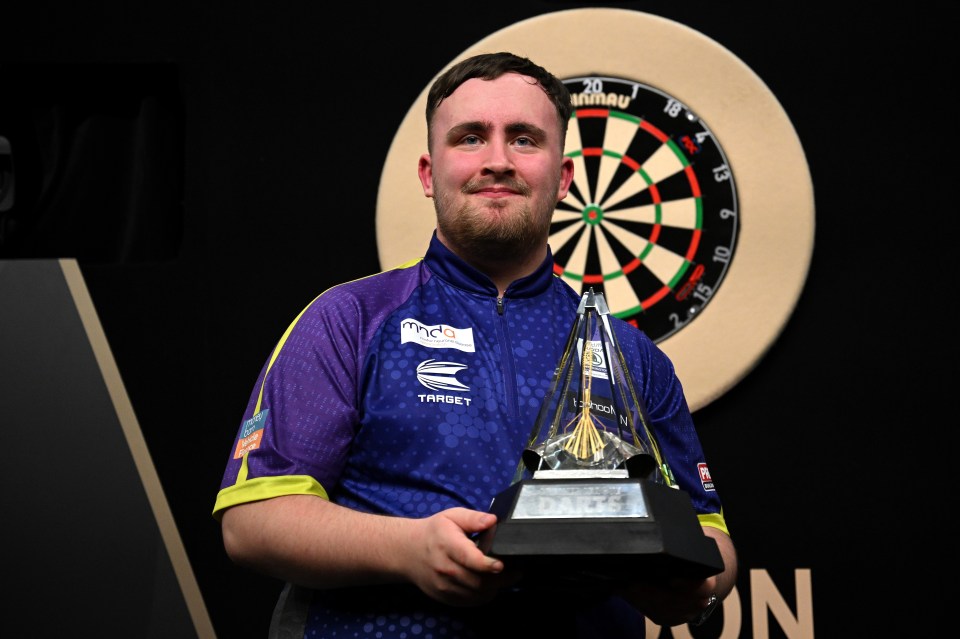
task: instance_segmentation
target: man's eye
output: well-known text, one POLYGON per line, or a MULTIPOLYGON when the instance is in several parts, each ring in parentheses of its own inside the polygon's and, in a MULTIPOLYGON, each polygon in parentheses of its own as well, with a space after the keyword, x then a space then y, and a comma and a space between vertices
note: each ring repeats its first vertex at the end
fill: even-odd
POLYGON ((462 143, 468 145, 475 145, 480 144, 481 140, 478 136, 472 135, 468 135, 463 138, 462 143))
POLYGON ((515 144, 519 146, 528 146, 533 144, 532 140, 527 137, 520 137, 515 140, 515 144))

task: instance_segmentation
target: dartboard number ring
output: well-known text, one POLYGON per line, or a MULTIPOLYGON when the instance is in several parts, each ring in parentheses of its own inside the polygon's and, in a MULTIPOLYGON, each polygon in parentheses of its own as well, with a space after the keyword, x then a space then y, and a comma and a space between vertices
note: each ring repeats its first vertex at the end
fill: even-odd
POLYGON ((577 289, 603 292, 611 313, 638 326, 656 343, 664 340, 693 322, 717 293, 735 255, 738 230, 737 192, 733 172, 715 136, 688 106, 659 89, 629 79, 601 76, 584 76, 562 80, 571 92, 574 109, 566 137, 565 154, 575 161, 574 179, 567 197, 557 205, 549 235, 557 274, 577 289))

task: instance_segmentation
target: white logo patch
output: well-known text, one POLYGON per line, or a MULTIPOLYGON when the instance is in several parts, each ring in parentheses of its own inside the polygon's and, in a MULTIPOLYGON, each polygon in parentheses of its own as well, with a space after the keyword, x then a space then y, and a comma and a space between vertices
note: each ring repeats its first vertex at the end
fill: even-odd
POLYGON ((427 326, 412 318, 407 318, 401 321, 401 344, 413 342, 429 348, 452 348, 471 353, 475 351, 473 332, 473 328, 456 328, 443 324, 431 326, 427 326))
POLYGON ((422 362, 417 366, 416 372, 418 381, 428 389, 438 391, 470 391, 469 387, 458 381, 455 376, 460 370, 467 369, 466 365, 453 362, 440 362, 430 359, 422 362))

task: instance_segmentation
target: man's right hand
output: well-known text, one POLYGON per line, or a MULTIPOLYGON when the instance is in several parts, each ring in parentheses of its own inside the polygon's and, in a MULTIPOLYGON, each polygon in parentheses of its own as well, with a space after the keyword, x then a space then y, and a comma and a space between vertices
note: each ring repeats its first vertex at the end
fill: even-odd
POLYGON ((496 515, 462 508, 452 508, 419 521, 410 544, 410 553, 406 571, 412 582, 431 598, 446 604, 456 606, 475 606, 491 601, 500 589, 513 584, 519 579, 519 575, 506 571, 502 561, 484 554, 472 539, 475 535, 496 526, 496 515))

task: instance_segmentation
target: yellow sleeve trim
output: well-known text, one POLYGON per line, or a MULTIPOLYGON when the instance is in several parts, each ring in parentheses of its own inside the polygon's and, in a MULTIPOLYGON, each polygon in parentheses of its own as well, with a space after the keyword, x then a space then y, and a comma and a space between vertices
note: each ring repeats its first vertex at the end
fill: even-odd
POLYGON ((264 477, 252 479, 222 489, 218 494, 212 515, 218 522, 221 518, 224 510, 235 505, 281 496, 298 494, 315 495, 325 499, 329 499, 328 495, 324 488, 312 477, 304 475, 292 475, 279 477, 264 477))
POLYGON ((731 535, 728 531, 722 511, 718 514, 698 514, 698 520, 702 526, 708 526, 716 528, 720 530, 729 536, 731 535))

